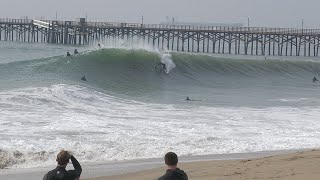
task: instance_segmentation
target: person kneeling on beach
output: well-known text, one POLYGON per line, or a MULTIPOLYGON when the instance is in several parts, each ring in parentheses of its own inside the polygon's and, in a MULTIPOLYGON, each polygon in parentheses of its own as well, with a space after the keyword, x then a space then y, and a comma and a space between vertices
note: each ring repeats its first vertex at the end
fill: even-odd
POLYGON ((57 161, 58 165, 54 170, 52 170, 45 174, 43 180, 78 180, 81 174, 82 170, 80 163, 76 160, 76 158, 67 151, 66 151, 63 150, 58 153, 56 161, 57 161), (75 170, 66 170, 66 166, 68 165, 70 158, 75 170))
POLYGON ((178 160, 178 159, 177 155, 173 152, 168 152, 165 156, 164 158, 165 162, 168 167, 167 171, 166 172, 162 177, 158 178, 158 180, 188 180, 188 176, 187 175, 184 171, 177 168, 178 160))

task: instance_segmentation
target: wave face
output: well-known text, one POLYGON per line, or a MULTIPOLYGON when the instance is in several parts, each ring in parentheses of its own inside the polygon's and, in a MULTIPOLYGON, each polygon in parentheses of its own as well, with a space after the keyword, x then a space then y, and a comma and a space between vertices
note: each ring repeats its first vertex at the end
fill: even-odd
POLYGON ((319 96, 312 93, 318 89, 317 83, 312 83, 312 78, 319 75, 320 69, 320 62, 296 60, 291 61, 279 60, 254 60, 214 57, 206 55, 201 55, 177 53, 163 54, 144 50, 112 49, 103 49, 103 50, 87 52, 78 56, 70 57, 55 57, 28 61, 8 63, 0 65, 0 75, 5 78, 1 81, 8 86, 18 87, 29 85, 46 85, 56 83, 67 83, 80 84, 102 90, 109 93, 125 96, 134 100, 148 101, 164 103, 170 102, 179 103, 187 96, 193 97, 195 99, 202 100, 202 104, 207 105, 232 105, 239 106, 246 105, 250 106, 267 105, 274 105, 275 101, 269 101, 274 99, 299 98, 313 99, 319 96), (159 70, 159 62, 165 63, 168 71, 166 72, 159 70), (82 76, 86 76, 87 82, 83 82, 80 80, 82 76), (14 83, 7 83, 6 79, 11 81, 15 79, 14 83))
MULTIPOLYGON (((166 53, 136 49, 111 48, 84 52, 73 57, 57 56, 44 58, 40 58, 42 49, 29 51, 38 55, 32 61, 21 58, 15 61, 11 58, 0 62, 0 168, 21 168, 54 165, 54 157, 60 149, 72 150, 81 162, 89 162, 152 158, 158 158, 168 151, 174 151, 181 155, 200 155, 224 153, 234 153, 320 147, 319 132, 320 127, 318 122, 320 102, 319 83, 312 83, 312 78, 319 76, 320 64, 318 59, 262 60, 257 57, 223 57, 195 54, 188 54, 172 52, 166 53), (166 64, 167 70, 162 72, 160 62, 166 64), (184 101, 187 96, 196 101, 184 101), (84 75, 88 81, 80 80, 84 75)), ((65 52, 64 46, 60 47, 65 52)))

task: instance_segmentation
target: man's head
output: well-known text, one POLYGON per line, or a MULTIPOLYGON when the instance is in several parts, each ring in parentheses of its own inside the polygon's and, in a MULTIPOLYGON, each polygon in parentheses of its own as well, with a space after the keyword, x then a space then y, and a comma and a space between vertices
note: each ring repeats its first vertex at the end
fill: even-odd
POLYGON ((177 166, 178 160, 178 159, 177 155, 173 152, 168 152, 165 156, 164 158, 166 165, 171 166, 177 166))
POLYGON ((69 162, 70 156, 69 152, 64 150, 62 150, 58 153, 57 157, 56 162, 57 160, 58 165, 62 166, 66 166, 69 162))

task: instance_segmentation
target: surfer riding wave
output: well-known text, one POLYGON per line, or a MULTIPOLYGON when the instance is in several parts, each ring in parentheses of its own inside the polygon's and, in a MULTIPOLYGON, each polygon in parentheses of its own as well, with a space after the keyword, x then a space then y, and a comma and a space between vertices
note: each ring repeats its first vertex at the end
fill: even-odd
POLYGON ((164 71, 163 72, 167 73, 167 68, 166 64, 162 63, 163 62, 159 62, 155 67, 155 71, 160 73, 160 72, 164 71))

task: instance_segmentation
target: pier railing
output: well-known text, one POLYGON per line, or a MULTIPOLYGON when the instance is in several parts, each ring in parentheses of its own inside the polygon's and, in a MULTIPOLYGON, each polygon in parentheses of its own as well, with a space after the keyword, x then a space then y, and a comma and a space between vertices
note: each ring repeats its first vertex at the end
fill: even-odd
POLYGON ((0 23, 7 24, 32 24, 32 20, 28 19, 18 19, 4 18, 0 18, 0 23))
POLYGON ((318 56, 320 47, 320 29, 277 28, 263 27, 238 27, 185 25, 169 24, 149 24, 116 22, 96 22, 74 21, 35 20, 27 19, 20 19, 0 18, 0 41, 44 42, 60 44, 93 44, 99 42, 117 47, 117 43, 134 44, 140 43, 150 45, 161 50, 172 50, 186 52, 192 52, 232 54, 256 55, 301 56, 318 56))
MULTIPOLYGON (((183 25, 161 24, 151 24, 129 23, 107 22, 88 22, 82 23, 74 21, 62 21, 44 20, 40 20, 45 22, 59 26, 69 26, 80 27, 87 26, 85 27, 108 28, 122 28, 145 29, 150 29, 168 31, 172 30, 179 31, 192 31, 215 32, 231 33, 266 34, 281 34, 286 35, 284 34, 293 35, 320 35, 320 29, 309 29, 287 28, 281 28, 259 27, 236 27, 214 26, 203 26, 183 25)), ((0 23, 5 24, 33 24, 34 20, 28 19, 20 19, 0 18, 0 23)))

